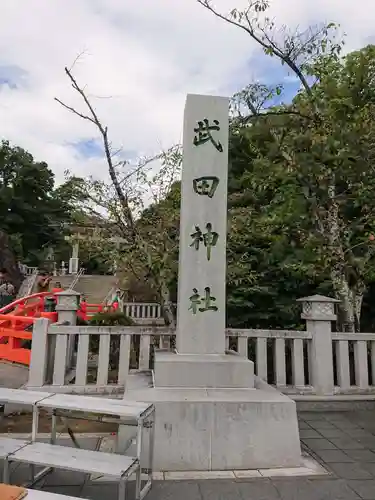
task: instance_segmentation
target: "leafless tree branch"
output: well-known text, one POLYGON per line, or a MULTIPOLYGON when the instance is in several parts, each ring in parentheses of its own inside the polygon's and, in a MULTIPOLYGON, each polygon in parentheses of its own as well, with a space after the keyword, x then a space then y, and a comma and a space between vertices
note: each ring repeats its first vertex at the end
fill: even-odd
POLYGON ((129 205, 126 193, 123 190, 119 182, 112 159, 111 148, 108 136, 108 130, 107 126, 103 126, 88 98, 83 88, 79 86, 71 71, 65 66, 65 72, 70 80, 73 88, 80 95, 90 112, 91 117, 80 113, 72 107, 67 105, 57 98, 54 99, 60 104, 75 114, 91 122, 96 126, 100 133, 102 138, 109 174, 119 200, 121 204, 129 232, 129 237, 135 239, 135 229, 133 217, 129 205))
POLYGON ((258 26, 258 28, 264 37, 264 39, 257 34, 253 26, 253 20, 250 18, 249 13, 257 4, 257 2, 250 2, 248 8, 242 13, 246 21, 247 25, 243 24, 239 21, 236 21, 233 15, 225 15, 216 10, 211 4, 211 0, 197 0, 197 2, 216 16, 226 22, 243 30, 267 52, 270 51, 293 71, 299 79, 306 92, 312 101, 312 90, 301 70, 298 66, 288 54, 283 52, 273 40, 269 36, 265 29, 263 29, 258 26))
POLYGON ((66 104, 59 99, 55 97, 54 100, 56 101, 65 108, 67 109, 78 116, 95 124, 95 121, 91 118, 90 117, 79 112, 72 107, 66 104))

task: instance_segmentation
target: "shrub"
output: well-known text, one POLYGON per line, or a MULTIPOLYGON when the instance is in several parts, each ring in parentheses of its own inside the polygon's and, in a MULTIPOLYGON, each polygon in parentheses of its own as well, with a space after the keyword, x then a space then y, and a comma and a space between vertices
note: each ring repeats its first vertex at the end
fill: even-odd
POLYGON ((76 321, 76 325, 79 326, 87 326, 89 323, 85 320, 81 318, 78 316, 77 315, 76 321))
POLYGON ((132 326, 135 324, 133 320, 125 314, 116 310, 115 312, 100 312, 95 314, 89 321, 89 326, 132 326))

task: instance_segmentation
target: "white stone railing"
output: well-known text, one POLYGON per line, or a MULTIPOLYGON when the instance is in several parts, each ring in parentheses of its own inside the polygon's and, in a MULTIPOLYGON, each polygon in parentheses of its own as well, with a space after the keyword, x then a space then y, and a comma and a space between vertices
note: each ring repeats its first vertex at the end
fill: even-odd
POLYGON ((33 388, 53 386, 64 392, 111 392, 122 391, 126 385, 128 376, 133 371, 149 370, 152 359, 153 349, 157 347, 169 348, 173 332, 163 327, 110 327, 50 325, 47 320, 41 319, 36 321, 33 331, 33 341, 28 386, 33 388), (75 360, 72 367, 69 361, 69 345, 72 345, 72 340, 78 339, 75 360), (71 368, 74 372, 73 382, 68 385, 66 380, 72 377, 71 368), (115 353, 115 366, 112 366, 111 353, 115 353))
MULTIPOLYGON (((37 354, 33 349, 29 385, 38 388, 48 383, 42 373, 46 366, 49 346, 53 346, 58 356, 54 355, 55 363, 51 370, 49 383, 73 392, 114 392, 123 390, 130 372, 152 369, 153 352, 155 348, 172 349, 174 341, 174 334, 166 328, 128 327, 91 327, 55 326, 44 323, 44 327, 36 325, 33 336, 33 341, 37 354), (71 384, 66 384, 67 368, 67 348, 70 337, 78 335, 77 352, 74 365, 75 375, 71 384), (114 366, 110 366, 110 351, 118 348, 118 355, 114 366), (98 349, 96 355, 89 349, 95 336, 98 349)), ((312 334, 306 331, 256 330, 241 330, 227 329, 227 346, 255 362, 255 373, 283 392, 291 394, 315 394, 312 370, 312 334)), ((335 354, 331 359, 334 366, 335 394, 356 393, 375 390, 375 334, 360 334, 332 333, 332 341, 335 354), (368 360, 368 349, 370 353, 370 364, 368 360)))
MULTIPOLYGON (((256 375, 288 394, 331 396, 342 394, 375 394, 375 333, 336 333, 331 330, 331 322, 335 319, 332 302, 308 298, 303 303, 303 317, 306 321, 306 330, 226 329, 226 347, 254 361, 256 375)), ((128 385, 129 375, 152 368, 155 348, 173 349, 175 344, 175 332, 165 327, 150 326, 110 327, 50 325, 46 319, 39 319, 34 324, 31 361, 28 386, 32 388, 51 388, 67 392, 121 392, 128 385)), ((59 322, 72 319, 72 308, 77 307, 77 297, 72 295, 69 303, 69 292, 63 292, 58 299, 59 322)), ((142 304, 146 309, 155 304, 142 304)), ((131 304, 137 308, 140 304, 131 304)), ((156 308, 152 314, 157 314, 156 308)))
POLYGON ((27 276, 30 275, 36 274, 38 272, 38 268, 36 267, 31 267, 23 264, 19 264, 19 268, 22 273, 27 276))
MULTIPOLYGON (((146 320, 150 320, 151 322, 156 320, 156 323, 163 323, 162 309, 160 305, 156 303, 125 302, 123 305, 123 312, 128 316, 135 320, 142 320, 142 322, 146 322, 146 320)), ((176 307, 176 304, 173 305, 176 307)))
POLYGON ((129 302, 125 302, 123 307, 125 307, 123 311, 125 314, 133 319, 162 319, 162 314, 160 305, 156 303, 145 303, 129 302))
POLYGON ((306 331, 284 330, 273 330, 251 329, 247 330, 237 329, 226 329, 226 347, 236 351, 241 355, 250 359, 255 363, 255 373, 264 380, 285 392, 313 392, 311 385, 308 368, 305 364, 310 348, 310 343, 312 339, 312 335, 306 331))
POLYGON ((332 335, 334 354, 335 368, 336 393, 363 393, 375 390, 375 333, 341 333, 333 332, 332 335))

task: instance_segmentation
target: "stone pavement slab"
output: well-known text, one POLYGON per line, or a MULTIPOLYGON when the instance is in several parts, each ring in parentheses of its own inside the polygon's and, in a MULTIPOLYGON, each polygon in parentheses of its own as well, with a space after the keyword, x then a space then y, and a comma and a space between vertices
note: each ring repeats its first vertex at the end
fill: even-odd
POLYGON ((0 387, 4 387, 16 389, 20 387, 27 383, 28 377, 28 373, 29 371, 27 367, 4 361, 0 361, 0 387))
POLYGON ((362 500, 371 500, 375 499, 375 480, 362 481, 360 480, 356 480, 352 481, 349 481, 349 485, 357 494, 362 500))
MULTIPOLYGON (((375 411, 368 410, 349 412, 309 412, 299 413, 299 422, 301 430, 312 430, 315 434, 302 434, 301 438, 302 448, 306 451, 328 471, 328 475, 320 475, 304 477, 263 477, 259 474, 240 474, 230 479, 226 479, 190 480, 173 480, 155 481, 152 490, 147 496, 147 500, 328 500, 375 500, 375 417, 375 411)), ((117 500, 117 487, 116 483, 91 482, 86 475, 61 471, 57 471, 41 481, 38 487, 47 491, 94 500, 117 500)), ((25 465, 19 465, 12 469, 11 481, 15 484, 20 484, 29 478, 29 470, 25 465)), ((84 448, 93 449, 97 446, 97 438, 86 438, 79 441, 84 448)), ((134 480, 128 483, 129 499, 134 498, 134 480)))
POLYGON ((368 463, 375 462, 375 453, 369 450, 365 449, 356 449, 354 450, 345 450, 345 453, 355 461, 368 463))
POLYGON ((372 479, 373 477, 365 468, 361 463, 331 463, 328 465, 328 469, 333 472, 336 476, 341 478, 350 480, 365 479, 372 479))
POLYGON ((324 439, 321 435, 321 438, 317 438, 309 439, 311 438, 303 439, 301 440, 303 444, 307 446, 310 450, 316 451, 321 450, 328 450, 337 449, 337 448, 330 440, 326 439, 324 439))
POLYGON ((275 486, 270 479, 261 479, 259 480, 252 480, 247 482, 243 481, 238 483, 237 487, 240 494, 240 498, 244 500, 248 499, 251 500, 275 500, 281 498, 275 486))
POLYGON ((284 481, 274 481, 273 483, 279 493, 282 500, 359 500, 357 495, 344 480, 337 480, 325 479, 323 480, 306 480, 294 481, 290 480, 284 481))
POLYGON ((323 463, 327 464, 332 463, 353 463, 355 460, 350 456, 341 450, 323 450, 319 451, 319 457, 323 463))
POLYGON ((335 428, 331 428, 329 429, 319 429, 320 434, 325 438, 337 438, 342 439, 347 437, 347 434, 343 431, 341 429, 335 428))

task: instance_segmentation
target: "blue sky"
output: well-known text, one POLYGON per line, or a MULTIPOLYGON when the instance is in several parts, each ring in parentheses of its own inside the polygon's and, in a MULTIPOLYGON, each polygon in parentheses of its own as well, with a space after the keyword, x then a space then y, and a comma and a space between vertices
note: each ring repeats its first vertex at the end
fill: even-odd
POLYGON ((27 79, 27 72, 23 69, 15 64, 1 65, 0 63, 0 88, 6 86, 13 90, 16 90, 22 88, 24 84, 27 79))
MULTIPOLYGON (((64 66, 70 66, 79 53, 83 53, 73 68, 77 79, 84 85, 104 124, 108 126, 109 135, 115 148, 122 148, 122 157, 133 160, 138 156, 154 154, 181 140, 184 103, 187 93, 230 95, 255 80, 267 83, 285 83, 286 99, 290 99, 297 86, 275 62, 266 57, 245 33, 218 20, 193 0, 81 0, 77 2, 62 0, 13 0, 2 5, 0 22, 0 136, 27 149, 39 160, 47 161, 60 181, 66 169, 81 175, 104 176, 106 171, 101 148, 93 125, 73 115, 53 101, 55 96, 82 111, 86 111, 64 74, 64 66)), ((375 10, 368 0, 361 3, 361 8, 351 0, 271 0, 272 12, 278 25, 301 26, 327 21, 338 21, 347 35, 347 50, 356 49, 374 40, 375 10)), ((212 0, 223 13, 237 5, 246 4, 246 0, 212 0)))
MULTIPOLYGON (((68 145, 72 148, 80 155, 82 159, 87 159, 98 158, 103 157, 104 152, 103 148, 103 144, 99 138, 92 138, 88 139, 82 139, 68 145)), ((120 150, 117 156, 123 160, 133 161, 137 160, 138 152, 135 150, 120 150)))

